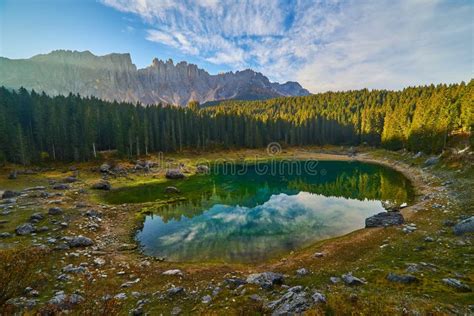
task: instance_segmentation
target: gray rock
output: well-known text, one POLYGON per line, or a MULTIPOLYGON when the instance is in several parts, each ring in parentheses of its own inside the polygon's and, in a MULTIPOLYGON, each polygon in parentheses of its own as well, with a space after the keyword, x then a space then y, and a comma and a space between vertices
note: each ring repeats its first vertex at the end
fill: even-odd
POLYGON ((14 306, 19 309, 25 309, 30 310, 34 308, 37 305, 38 301, 37 299, 29 299, 25 297, 19 297, 15 298, 12 298, 5 302, 5 306, 14 306))
POLYGON ((63 210, 59 207, 51 207, 53 208, 49 208, 48 213, 50 215, 59 215, 63 213, 63 210))
POLYGON ((177 188, 173 186, 169 186, 165 188, 165 193, 177 194, 180 193, 180 190, 177 188))
POLYGON ((114 296, 115 299, 119 300, 123 300, 127 299, 127 297, 126 293, 122 293, 124 292, 120 293, 119 293, 114 296))
POLYGON ((249 299, 256 302, 261 302, 263 300, 262 297, 257 294, 253 294, 249 296, 249 299))
POLYGON ((419 282, 418 278, 414 277, 416 276, 408 275, 398 275, 394 273, 389 273, 386 278, 388 281, 393 282, 408 284, 413 283, 419 282))
POLYGON ((424 238, 424 241, 427 242, 434 242, 434 239, 431 237, 428 236, 424 238))
POLYGON ((44 219, 44 215, 42 213, 36 212, 38 213, 35 213, 30 216, 30 220, 35 221, 40 221, 44 219))
POLYGON ((36 230, 36 228, 30 223, 26 223, 16 227, 15 231, 17 235, 27 235, 35 232, 36 230))
POLYGON ((330 281, 332 284, 336 284, 340 282, 341 280, 341 278, 337 277, 333 277, 335 276, 331 277, 330 276, 330 281))
POLYGON ((233 289, 238 287, 247 283, 246 280, 238 278, 228 278, 224 280, 224 282, 228 287, 233 289))
POLYGON ((90 238, 83 236, 79 235, 79 236, 70 237, 66 237, 67 244, 71 247, 85 247, 93 245, 94 243, 90 238))
POLYGON ((167 295, 170 296, 174 296, 176 295, 184 292, 184 288, 180 287, 171 287, 171 288, 167 290, 167 295))
POLYGON ((183 276, 183 272, 181 270, 177 269, 172 269, 170 270, 165 271, 161 274, 165 275, 172 276, 183 276))
POLYGON ((313 302, 316 304, 321 304, 319 303, 325 304, 327 301, 325 295, 319 292, 315 291, 312 296, 313 302))
POLYGON ((86 267, 79 265, 80 266, 75 266, 72 264, 70 264, 62 268, 62 272, 64 273, 75 274, 80 274, 85 273, 88 271, 86 267))
POLYGON ((7 232, 3 232, 1 233, 0 234, 0 238, 8 238, 12 236, 13 235, 7 232))
POLYGON ((66 190, 70 189, 70 186, 67 184, 62 183, 58 183, 58 184, 53 185, 53 189, 58 190, 66 190))
POLYGON ((426 165, 424 166, 430 166, 434 165, 438 163, 440 158, 436 156, 432 156, 425 160, 424 164, 426 165))
POLYGON ((210 295, 205 295, 207 296, 202 297, 201 302, 204 304, 209 304, 211 302, 212 298, 210 295))
POLYGON ((474 216, 472 216, 459 222, 453 227, 453 231, 455 235, 462 235, 466 233, 470 233, 474 232, 474 216))
POLYGON ((279 273, 269 272, 265 272, 261 273, 258 273, 249 275, 247 278, 246 282, 248 283, 257 285, 265 289, 270 289, 273 285, 278 284, 282 285, 284 281, 284 277, 283 275, 279 273))
POLYGON ((182 313, 182 309, 179 307, 174 307, 171 311, 171 316, 177 316, 181 314, 182 313))
POLYGON ((353 286, 366 284, 367 283, 363 280, 352 275, 352 273, 347 273, 349 274, 343 274, 341 278, 345 283, 346 284, 350 286, 353 286))
POLYGON ((296 269, 296 274, 300 276, 303 276, 308 274, 310 272, 305 268, 301 268, 297 270, 296 269))
POLYGON ((5 190, 7 191, 4 191, 2 195, 2 199, 8 199, 16 197, 20 195, 20 193, 15 191, 5 190))
POLYGON ((317 303, 324 303, 326 300, 324 296, 320 293, 316 292, 311 298, 308 293, 304 291, 302 286, 296 286, 291 288, 282 296, 278 299, 270 302, 265 306, 272 311, 272 315, 289 315, 298 314, 302 313, 310 308, 317 303))
POLYGON ((100 218, 102 217, 102 213, 93 209, 89 209, 91 210, 87 210, 84 215, 87 217, 92 218, 100 218))
POLYGON ((171 179, 181 179, 185 177, 185 175, 180 171, 182 170, 176 169, 168 169, 165 175, 166 178, 171 179))
POLYGON ((100 172, 105 173, 109 172, 111 168, 111 166, 107 163, 103 163, 99 168, 100 172))
POLYGON ((452 278, 445 278, 441 280, 444 281, 442 282, 449 286, 452 287, 461 292, 471 292, 471 288, 467 285, 463 283, 459 280, 452 278))
POLYGON ((397 212, 381 212, 366 219, 365 222, 365 226, 366 228, 375 227, 384 227, 396 225, 400 225, 404 223, 404 219, 401 213, 397 212))
POLYGON ((107 190, 105 191, 111 190, 111 185, 108 181, 102 180, 92 185, 92 189, 99 190, 107 190))

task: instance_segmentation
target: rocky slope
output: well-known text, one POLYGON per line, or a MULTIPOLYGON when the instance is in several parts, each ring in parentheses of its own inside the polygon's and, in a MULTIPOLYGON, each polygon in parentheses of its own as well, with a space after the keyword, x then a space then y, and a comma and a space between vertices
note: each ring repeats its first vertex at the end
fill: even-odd
POLYGON ((151 104, 161 102, 179 105, 185 105, 191 100, 196 100, 201 103, 225 99, 263 99, 282 96, 296 96, 306 95, 310 93, 296 82, 289 82, 282 84, 270 82, 263 74, 248 70, 212 75, 193 64, 182 62, 175 64, 171 59, 165 62, 157 59, 153 60, 151 65, 143 69, 137 69, 132 62, 129 54, 111 54, 97 57, 88 51, 83 52, 59 50, 47 54, 35 56, 29 59, 14 60, 6 58, 0 58, 0 85, 12 88, 23 87, 37 91, 44 91, 51 95, 77 93, 86 96, 95 96, 103 99, 151 104))

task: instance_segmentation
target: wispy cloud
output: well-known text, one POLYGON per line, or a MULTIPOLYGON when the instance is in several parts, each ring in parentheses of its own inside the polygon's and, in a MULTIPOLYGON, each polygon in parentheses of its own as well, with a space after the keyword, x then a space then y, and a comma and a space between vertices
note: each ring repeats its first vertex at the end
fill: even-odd
POLYGON ((346 1, 335 0, 319 1, 281 1, 271 0, 249 1, 215 0, 165 0, 161 1, 145 0, 101 0, 104 4, 121 11, 138 15, 148 26, 146 40, 164 44, 212 63, 225 65, 235 69, 250 67, 263 72, 276 80, 297 80, 312 91, 351 89, 364 87, 375 88, 398 88, 407 85, 447 81, 452 82, 469 79, 473 70, 473 3, 469 1, 439 1, 417 0, 390 1, 386 0, 346 1))

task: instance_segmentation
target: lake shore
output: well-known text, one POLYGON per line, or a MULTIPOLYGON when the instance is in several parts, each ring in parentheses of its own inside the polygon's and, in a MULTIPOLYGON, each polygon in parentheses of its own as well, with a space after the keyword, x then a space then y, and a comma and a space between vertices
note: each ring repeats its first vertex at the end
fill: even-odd
MULTIPOLYGON (((133 242, 133 233, 141 218, 140 205, 106 205, 90 187, 102 178, 96 163, 76 164, 72 171, 68 165, 58 165, 52 170, 45 170, 31 175, 20 175, 17 180, 5 180, 12 168, 8 165, 1 173, 0 188, 18 190, 43 184, 51 192, 62 193, 44 198, 33 197, 30 193, 18 199, 14 214, 5 215, 9 222, 2 224, 2 231, 13 231, 16 226, 25 222, 38 209, 47 210, 54 206, 62 208, 61 220, 67 220, 68 226, 60 229, 51 221, 47 224, 58 244, 61 237, 83 235, 94 241, 94 247, 60 250, 54 250, 54 244, 48 247, 46 258, 37 258, 45 267, 43 271, 55 279, 67 263, 77 267, 86 260, 88 272, 95 281, 89 284, 74 274, 68 282, 50 281, 41 287, 37 306, 43 306, 59 289, 72 294, 76 290, 91 303, 106 294, 113 296, 124 292, 126 299, 113 299, 113 306, 126 311, 136 308, 138 299, 147 299, 154 303, 143 304, 147 312, 169 312, 178 307, 184 312, 216 313, 225 310, 230 314, 266 312, 266 303, 278 298, 285 288, 275 287, 276 291, 263 290, 253 284, 236 289, 226 283, 230 278, 246 279, 249 274, 267 271, 282 273, 288 286, 301 286, 324 292, 328 303, 313 306, 315 313, 329 312, 390 313, 398 311, 400 306, 415 311, 435 311, 434 301, 442 313, 467 310, 468 296, 444 285, 441 280, 456 273, 465 275, 461 281, 472 286, 473 275, 472 264, 464 265, 463 254, 472 254, 472 236, 455 237, 443 223, 447 220, 455 221, 466 213, 466 198, 453 195, 451 185, 442 185, 448 179, 461 177, 453 186, 473 182, 463 178, 463 174, 448 166, 438 170, 423 167, 423 158, 413 158, 409 153, 394 153, 362 147, 355 156, 349 156, 347 149, 310 147, 301 149, 287 149, 282 151, 278 158, 329 160, 353 160, 384 165, 403 173, 412 183, 416 192, 414 203, 401 210, 406 220, 415 224, 416 229, 407 233, 400 227, 362 229, 343 236, 318 242, 306 248, 292 252, 283 257, 256 264, 188 263, 163 262, 140 254, 133 242), (387 281, 386 277, 389 272, 404 275, 409 264, 418 265, 418 272, 411 272, 420 280, 416 284, 404 285, 387 281), (80 181, 72 183, 66 190, 50 190, 49 181, 61 179, 77 171, 80 181), (351 272, 368 283, 358 287, 347 286, 341 281, 333 284, 330 279, 351 272), (183 293, 174 297, 168 297, 168 289, 182 287, 183 293), (179 269, 182 274, 162 275, 164 271, 179 269), (96 210, 101 216, 87 216, 87 210, 96 210), (208 294, 212 302, 203 304, 200 299, 208 294), (302 267, 309 272, 301 276, 295 272, 302 267), (432 264, 437 268, 424 267, 421 262, 432 264), (403 296, 403 290, 412 293, 410 298, 403 296), (258 295, 261 299, 251 299, 251 295, 258 295), (426 242, 428 236, 434 242, 426 242), (381 290, 386 297, 380 298, 381 290), (133 292, 141 293, 135 298, 133 292)), ((230 159, 266 159, 269 155, 263 150, 240 150, 201 154, 191 153, 166 155, 170 163, 192 166, 203 160, 230 159)), ((139 172, 118 177, 107 177, 113 188, 164 181, 164 171, 145 173, 139 172)), ((29 248, 34 244, 47 244, 46 237, 40 240, 35 236, 11 236, 0 241, 2 248, 29 248)), ((118 164, 129 167, 134 165, 127 161, 114 161, 118 164)), ((86 304, 78 304, 77 310, 91 306, 86 304)), ((467 174, 473 170, 468 166, 467 174)))

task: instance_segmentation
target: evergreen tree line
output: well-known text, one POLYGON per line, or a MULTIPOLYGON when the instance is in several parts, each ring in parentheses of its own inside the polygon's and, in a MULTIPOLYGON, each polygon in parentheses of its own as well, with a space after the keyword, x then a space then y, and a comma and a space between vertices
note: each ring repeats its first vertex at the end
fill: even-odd
POLYGON ((93 97, 84 98, 77 95, 51 97, 21 88, 17 92, 0 87, 0 160, 25 164, 41 161, 83 161, 93 159, 101 150, 116 150, 121 155, 131 157, 161 151, 169 152, 192 148, 202 150, 212 148, 253 148, 264 147, 270 142, 279 142, 285 145, 331 144, 340 145, 356 145, 364 143, 396 150, 401 148, 428 153, 440 152, 444 147, 448 136, 454 132, 470 133, 473 128, 474 90, 474 79, 468 84, 461 84, 415 87, 407 88, 401 91, 365 90, 342 92, 330 92, 303 97, 291 97, 257 101, 225 101, 218 105, 201 108, 193 101, 189 107, 177 107, 161 104, 144 106, 136 104, 103 101, 93 97))

